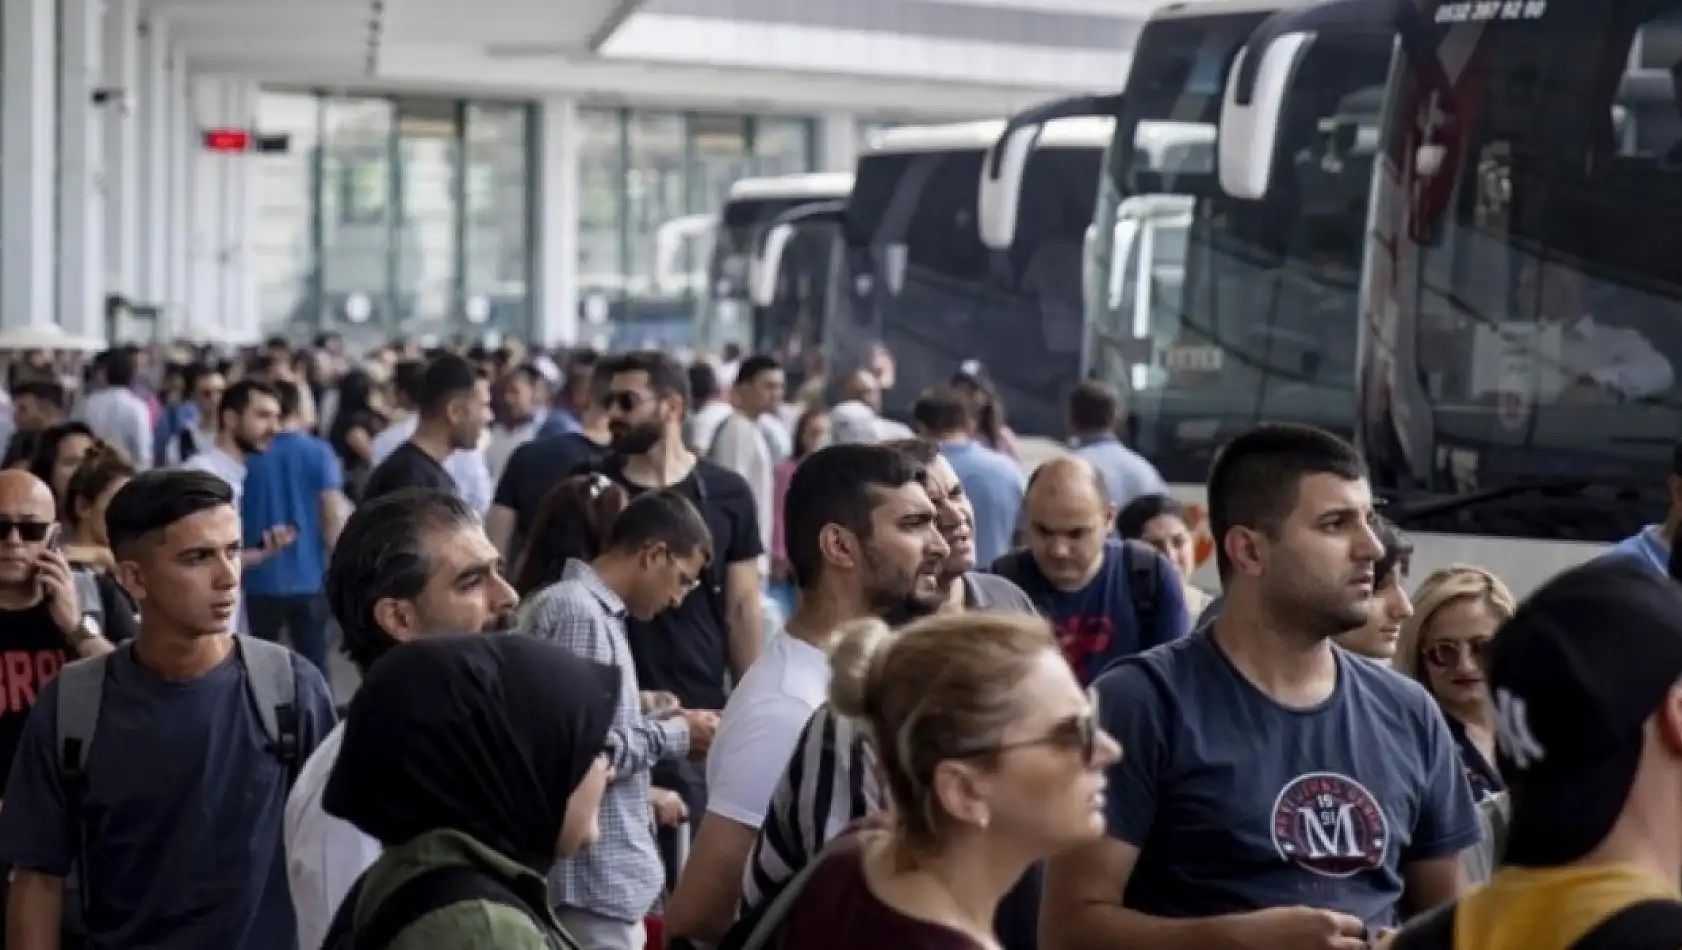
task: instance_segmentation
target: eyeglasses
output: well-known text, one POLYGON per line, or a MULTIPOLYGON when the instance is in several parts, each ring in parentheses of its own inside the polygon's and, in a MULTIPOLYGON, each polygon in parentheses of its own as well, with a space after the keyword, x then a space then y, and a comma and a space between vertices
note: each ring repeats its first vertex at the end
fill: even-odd
POLYGON ((678 574, 679 586, 682 595, 686 597, 701 585, 699 576, 692 577, 686 574, 679 563, 677 557, 669 550, 665 550, 665 557, 674 570, 678 574))
POLYGON ((1045 747, 1077 750, 1083 765, 1092 765, 1096 759, 1098 728, 1096 720, 1098 713, 1098 698, 1096 692, 1089 689, 1087 693, 1089 708, 1087 712, 1063 721, 1041 736, 1035 738, 991 745, 965 753, 963 757, 970 758, 1001 753, 1024 748, 1045 747))
POLYGON ((646 394, 632 390, 609 391, 600 398, 600 404, 603 409, 610 411, 615 409, 627 413, 634 411, 647 398, 646 394))
POLYGON ((0 516, 0 540, 9 539, 15 529, 20 540, 26 543, 37 543, 46 539, 53 522, 14 519, 8 516, 0 516))
POLYGON ((1422 650, 1421 654, 1428 663, 1442 669, 1453 669, 1459 666, 1463 657, 1469 655, 1475 665, 1483 665, 1492 638, 1485 637, 1459 641, 1449 640, 1439 641, 1422 650))

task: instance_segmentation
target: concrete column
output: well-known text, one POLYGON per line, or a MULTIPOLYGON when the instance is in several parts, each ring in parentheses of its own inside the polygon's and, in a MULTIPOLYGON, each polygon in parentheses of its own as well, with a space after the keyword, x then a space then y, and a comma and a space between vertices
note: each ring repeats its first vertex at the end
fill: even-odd
MULTIPOLYGON (((189 252, 190 224, 202 210, 195 206, 191 183, 193 159, 200 151, 198 133, 188 88, 190 72, 184 55, 179 49, 171 48, 167 102, 168 106, 168 176, 167 235, 168 257, 165 325, 162 329, 166 338, 194 318, 189 304, 191 272, 189 252)), ((202 208, 204 214, 213 213, 213 205, 202 208)))
POLYGON ((103 85, 110 97, 104 106, 106 226, 105 260, 108 290, 136 299, 141 299, 139 252, 140 244, 141 131, 137 120, 142 108, 139 9, 139 0, 108 0, 104 33, 103 85))
POLYGON ((107 277, 105 265, 104 111, 93 102, 94 91, 101 86, 104 33, 104 0, 61 0, 60 98, 58 104, 61 152, 58 165, 58 318, 67 333, 87 337, 105 337, 104 304, 107 277))
POLYGON ((820 171, 853 171, 857 155, 866 143, 862 142, 858 134, 857 116, 849 112, 829 112, 820 117, 818 132, 820 171))
POLYGON ((170 173, 172 127, 170 123, 169 99, 171 70, 167 27, 161 20, 154 18, 142 23, 140 41, 140 93, 135 117, 141 133, 138 262, 139 273, 138 296, 148 304, 165 304, 169 295, 170 173))
POLYGON ((5 0, 0 3, 0 123, 0 206, 4 213, 0 215, 0 328, 18 328, 56 324, 54 175, 55 171, 56 75, 55 68, 56 0, 5 0))
POLYGON ((580 341, 578 278, 579 232, 579 133, 576 101, 564 97, 541 100, 537 109, 537 149, 536 200, 538 209, 533 244, 534 337, 545 345, 572 344, 580 341))

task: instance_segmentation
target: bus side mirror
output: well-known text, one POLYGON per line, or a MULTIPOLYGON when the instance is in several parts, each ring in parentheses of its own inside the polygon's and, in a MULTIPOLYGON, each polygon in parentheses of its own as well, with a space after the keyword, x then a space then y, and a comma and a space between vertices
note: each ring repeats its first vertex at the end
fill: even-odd
POLYGON ((1276 152, 1279 146, 1280 127, 1287 89, 1315 36, 1299 32, 1275 36, 1260 51, 1251 45, 1241 50, 1229 74, 1220 115, 1217 161, 1221 187, 1229 196, 1244 200, 1262 200, 1267 195, 1276 152), (1252 55, 1259 58, 1255 65, 1247 62, 1252 55), (1252 77, 1254 82, 1239 81, 1252 77))
POLYGON ((775 299, 782 256, 795 233, 795 225, 787 223, 774 225, 765 236, 761 253, 753 259, 749 279, 749 297, 754 306, 762 308, 769 307, 775 299))
POLYGON ((983 245, 992 250, 1007 250, 1013 244, 1023 179, 1028 162, 1043 126, 1033 124, 1009 128, 984 156, 978 192, 978 232, 983 245))

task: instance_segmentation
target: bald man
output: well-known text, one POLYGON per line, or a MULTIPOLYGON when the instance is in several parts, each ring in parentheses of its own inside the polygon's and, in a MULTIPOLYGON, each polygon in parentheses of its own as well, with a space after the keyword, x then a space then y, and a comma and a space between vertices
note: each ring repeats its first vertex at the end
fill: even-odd
POLYGON ((1110 662, 1183 636, 1190 627, 1183 596, 1172 565, 1159 553, 1141 542, 1116 540, 1112 531, 1116 508, 1108 497, 1102 477, 1089 462, 1072 456, 1044 462, 1029 479, 1023 507, 1028 549, 1009 553, 994 562, 993 572, 1014 580, 1054 625, 1066 657, 1083 683, 1090 683, 1110 662))

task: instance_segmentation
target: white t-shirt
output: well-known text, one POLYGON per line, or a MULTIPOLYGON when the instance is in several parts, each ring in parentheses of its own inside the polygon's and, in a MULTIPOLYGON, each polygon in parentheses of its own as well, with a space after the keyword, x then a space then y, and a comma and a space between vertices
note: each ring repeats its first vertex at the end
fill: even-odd
POLYGON ((830 677, 829 657, 811 644, 783 633, 773 638, 730 695, 707 760, 708 811, 754 829, 760 826, 801 732, 817 707, 827 700, 830 677))
POLYGON ((383 852, 380 844, 345 821, 330 816, 322 809, 321 798, 340 750, 344 725, 337 723, 307 760, 285 804, 283 830, 289 888, 294 906, 301 950, 320 950, 338 907, 356 880, 383 852))

